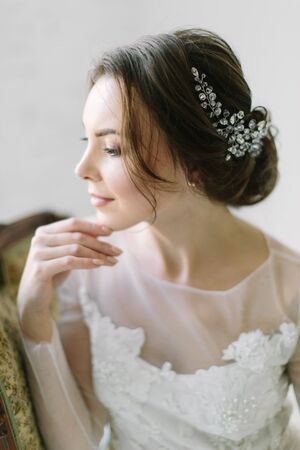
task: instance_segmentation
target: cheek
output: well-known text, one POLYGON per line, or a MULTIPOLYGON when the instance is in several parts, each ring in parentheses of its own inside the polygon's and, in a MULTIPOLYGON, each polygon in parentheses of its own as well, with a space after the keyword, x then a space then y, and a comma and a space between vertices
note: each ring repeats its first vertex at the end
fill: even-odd
POLYGON ((136 204, 140 208, 142 207, 144 210, 144 205, 149 205, 146 209, 147 209, 151 206, 149 204, 145 198, 133 183, 129 177, 129 176, 121 165, 115 168, 112 174, 109 178, 109 184, 110 190, 112 194, 116 199, 121 206, 123 204, 131 208, 136 208, 136 204))
POLYGON ((127 198, 126 197, 133 195, 135 188, 130 179, 126 173, 122 164, 116 164, 111 167, 107 175, 107 181, 109 185, 110 189, 119 202, 127 198))

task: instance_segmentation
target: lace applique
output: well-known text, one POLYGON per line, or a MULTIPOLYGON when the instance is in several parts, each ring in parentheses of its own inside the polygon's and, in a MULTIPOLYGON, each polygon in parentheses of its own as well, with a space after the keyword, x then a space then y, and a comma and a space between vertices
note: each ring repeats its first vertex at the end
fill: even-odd
POLYGON ((93 375, 97 381, 95 388, 101 398, 102 402, 108 407, 112 406, 116 414, 129 411, 134 404, 133 410, 141 409, 143 403, 147 400, 151 385, 155 380, 157 375, 154 371, 138 368, 136 357, 140 354, 140 350, 144 342, 145 338, 144 330, 141 328, 130 329, 122 326, 116 327, 108 316, 102 316, 99 311, 96 304, 89 298, 84 286, 81 286, 81 294, 80 299, 83 310, 83 314, 86 321, 90 328, 90 334, 92 354, 93 375), (94 321, 99 322, 101 319, 101 327, 92 325, 94 321))
POLYGON ((296 450, 295 443, 292 439, 292 437, 288 424, 292 408, 290 404, 285 404, 282 408, 275 416, 268 419, 263 427, 250 435, 245 437, 239 441, 235 442, 222 436, 210 436, 209 441, 214 447, 215 450, 256 450, 256 443, 263 439, 263 432, 267 437, 268 445, 267 450, 296 450))
MULTIPOLYGON (((90 300, 83 285, 81 295, 81 302, 85 319, 90 328, 94 384, 98 396, 109 410, 113 418, 119 417, 122 424, 124 417, 143 431, 145 439, 145 448, 151 448, 148 443, 155 441, 157 449, 170 450, 174 447, 164 446, 165 427, 152 416, 148 416, 144 406, 149 401, 154 402, 153 392, 158 392, 155 407, 166 411, 166 416, 172 416, 178 423, 172 432, 179 439, 195 439, 195 433, 202 433, 215 449, 226 450, 251 450, 255 448, 255 442, 261 431, 269 426, 270 449, 283 450, 283 445, 288 438, 275 417, 281 413, 288 389, 288 379, 284 371, 284 366, 294 351, 299 335, 299 327, 293 323, 282 323, 278 330, 266 336, 260 329, 242 334, 223 351, 223 360, 233 360, 230 364, 197 370, 194 374, 178 374, 173 370, 171 362, 165 362, 159 369, 139 357, 145 338, 143 327, 133 329, 114 325, 109 316, 102 316, 95 302, 90 300), (161 441, 161 446, 156 444, 161 441)), ((132 448, 138 448, 133 434, 132 439, 132 448)), ((115 450, 121 449, 123 445, 116 445, 115 450)), ((139 436, 141 445, 143 438, 139 436)))
POLYGON ((117 327, 113 324, 110 317, 101 315, 96 303, 90 299, 83 284, 80 288, 80 300, 82 307, 85 320, 90 329, 93 322, 97 323, 100 319, 102 324, 101 329, 98 326, 98 338, 101 334, 102 340, 98 342, 98 347, 100 342, 103 349, 103 355, 106 358, 112 357, 114 360, 116 352, 118 352, 118 358, 121 358, 125 360, 139 355, 140 351, 145 339, 144 330, 140 327, 133 329, 121 326, 117 327))
POLYGON ((177 374, 172 370, 172 364, 168 361, 164 362, 160 368, 157 367, 140 358, 141 349, 145 341, 145 333, 143 327, 138 327, 133 329, 123 326, 116 326, 112 321, 110 317, 102 315, 94 302, 90 299, 86 290, 85 286, 81 285, 80 290, 80 300, 86 322, 90 327, 93 322, 101 320, 101 330, 98 326, 98 338, 101 333, 101 346, 104 350, 102 355, 106 359, 110 358, 115 362, 116 358, 115 356, 117 351, 118 358, 127 361, 135 361, 145 369, 152 371, 156 377, 158 373, 162 380, 166 380, 173 381, 177 374))
POLYGON ((199 416, 203 410, 206 414, 202 421, 205 429, 217 435, 221 434, 225 438, 233 438, 238 439, 258 429, 279 411, 287 394, 288 386, 288 380, 284 372, 284 366, 294 351, 299 335, 299 328, 293 323, 283 323, 271 336, 265 335, 258 330, 240 335, 239 339, 231 344, 223 351, 224 355, 223 359, 233 359, 237 361, 225 366, 213 366, 206 370, 199 370, 194 377, 184 379, 185 384, 189 387, 190 393, 185 391, 184 398, 177 397, 173 398, 177 411, 184 415, 199 416))
POLYGON ((287 363, 295 349, 299 334, 299 328, 293 322, 289 323, 285 322, 280 325, 280 328, 270 335, 265 335, 259 329, 245 333, 245 332, 240 335, 237 341, 230 344, 223 352, 222 360, 236 360, 239 366, 255 371, 261 371, 268 367, 275 366, 287 363))

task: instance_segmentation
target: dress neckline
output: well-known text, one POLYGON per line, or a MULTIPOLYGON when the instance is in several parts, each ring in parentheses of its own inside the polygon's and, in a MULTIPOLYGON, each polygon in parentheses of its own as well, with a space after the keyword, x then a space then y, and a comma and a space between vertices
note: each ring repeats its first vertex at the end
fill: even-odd
MULTIPOLYGON (((234 292, 234 291, 239 289, 240 287, 269 266, 271 262, 272 258, 272 239, 270 235, 265 231, 261 230, 262 233, 265 239, 266 245, 268 249, 268 257, 258 266, 241 280, 233 286, 227 289, 219 290, 206 289, 198 288, 188 285, 177 283, 162 279, 144 270, 138 262, 128 245, 126 251, 130 258, 133 271, 137 271, 158 284, 164 285, 168 287, 176 289, 180 289, 191 292, 208 295, 217 295, 224 296, 234 292)), ((123 246, 125 244, 122 242, 123 246)))
MULTIPOLYGON (((86 324, 90 327, 92 326, 89 317, 94 321, 99 320, 105 323, 108 328, 106 334, 108 337, 112 331, 116 339, 120 339, 121 333, 128 333, 136 336, 138 344, 138 349, 134 355, 134 359, 142 366, 146 369, 153 371, 159 374, 170 374, 178 379, 191 379, 200 375, 209 376, 212 371, 221 370, 230 370, 240 364, 239 360, 249 356, 249 348, 257 349, 258 341, 266 340, 269 343, 272 336, 278 333, 289 342, 295 334, 300 335, 300 324, 295 324, 288 316, 283 317, 279 325, 268 332, 264 332, 259 328, 254 328, 248 331, 241 332, 236 339, 230 342, 225 349, 222 350, 222 360, 229 361, 225 364, 214 364, 206 368, 200 368, 190 373, 185 373, 177 372, 170 361, 166 360, 159 367, 146 360, 140 355, 146 339, 146 330, 141 326, 132 328, 122 325, 116 325, 113 321, 110 316, 102 314, 95 300, 91 298, 84 284, 81 284, 79 289, 80 293, 80 301, 84 312, 86 324), (243 346, 247 348, 246 352, 238 350, 243 346), (238 357, 231 355, 232 352, 236 353, 238 357)), ((252 361, 250 356, 249 363, 252 361)), ((260 347, 264 348, 261 344, 260 347)))

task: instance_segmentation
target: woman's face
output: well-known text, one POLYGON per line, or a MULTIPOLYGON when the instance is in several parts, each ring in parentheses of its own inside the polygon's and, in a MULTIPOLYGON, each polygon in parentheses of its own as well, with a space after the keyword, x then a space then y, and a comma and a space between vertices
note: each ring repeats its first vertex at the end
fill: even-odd
MULTIPOLYGON (((114 200, 102 206, 94 206, 99 223, 107 225, 116 231, 130 227, 142 221, 151 221, 153 217, 152 207, 146 199, 135 186, 128 176, 122 156, 122 144, 119 133, 121 129, 122 112, 121 95, 118 84, 114 78, 104 74, 98 80, 90 91, 85 104, 83 114, 83 122, 88 140, 87 147, 83 156, 75 169, 75 174, 88 182, 87 189, 89 193, 94 193, 104 197, 112 198, 114 200)), ((183 194, 186 188, 186 183, 182 172, 175 174, 168 158, 165 144, 158 133, 154 132, 154 146, 146 149, 155 155, 155 165, 152 166, 157 173, 168 179, 183 184, 179 192, 169 192, 155 191, 155 196, 157 200, 157 216, 170 212, 175 208, 178 215, 180 211, 180 203, 184 203, 183 194)), ((143 136, 148 136, 147 119, 142 122, 143 136)), ((174 219, 172 213, 169 219, 174 219)))

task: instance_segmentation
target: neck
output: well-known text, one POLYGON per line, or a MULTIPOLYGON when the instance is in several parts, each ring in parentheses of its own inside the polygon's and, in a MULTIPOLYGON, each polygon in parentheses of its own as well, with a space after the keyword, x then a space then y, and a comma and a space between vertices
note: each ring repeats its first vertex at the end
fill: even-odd
POLYGON ((136 237, 141 260, 158 274, 171 278, 179 278, 186 280, 192 277, 195 269, 208 264, 213 266, 215 260, 219 263, 228 261, 228 256, 241 251, 241 244, 244 240, 245 232, 245 223, 233 215, 226 206, 218 204, 205 200, 201 201, 199 208, 199 198, 196 203, 192 205, 187 202, 183 210, 178 215, 178 209, 163 210, 163 214, 158 214, 156 222, 150 226, 146 221, 138 224, 138 231, 136 237))

